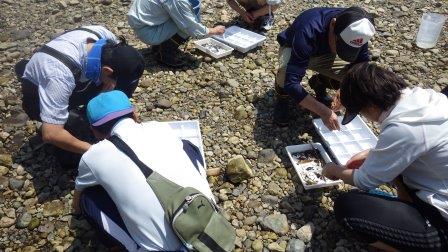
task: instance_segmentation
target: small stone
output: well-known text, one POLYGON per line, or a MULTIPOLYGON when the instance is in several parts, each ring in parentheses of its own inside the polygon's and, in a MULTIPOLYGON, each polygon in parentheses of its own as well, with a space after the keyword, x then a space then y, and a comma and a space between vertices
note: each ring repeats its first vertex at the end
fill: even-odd
POLYGON ((258 240, 255 240, 253 241, 251 246, 253 250, 257 252, 261 252, 263 249, 263 245, 262 241, 257 239, 258 240))
POLYGON ((6 166, 9 167, 11 166, 13 161, 12 162, 12 158, 10 154, 0 154, 0 165, 6 166))
POLYGON ((399 51, 397 50, 386 50, 386 54, 388 54, 392 56, 396 56, 399 55, 399 51))
POLYGON ((21 189, 22 189, 23 185, 24 185, 24 181, 19 179, 11 178, 9 181, 9 187, 13 190, 17 191, 21 189))
POLYGON ((35 252, 39 251, 38 249, 32 246, 26 246, 19 250, 21 252, 35 252))
POLYGON ((40 225, 40 220, 37 218, 32 218, 28 226, 28 227, 29 230, 33 230, 34 229, 40 225))
POLYGON ((308 223, 303 226, 298 230, 297 231, 297 237, 304 242, 309 242, 311 241, 314 230, 314 226, 312 222, 308 223))
POLYGON ((287 170, 284 168, 277 168, 275 171, 276 176, 280 178, 287 178, 288 174, 287 170))
POLYGON ((239 183, 253 176, 253 172, 249 166, 247 164, 245 160, 242 155, 237 155, 228 161, 226 169, 226 173, 232 183, 239 183))
POLYGON ((245 218, 243 223, 248 226, 250 226, 254 224, 256 222, 257 218, 256 216, 253 216, 245 218))
POLYGON ((291 239, 288 243, 288 244, 286 248, 286 252, 304 252, 305 250, 305 243, 302 241, 298 239, 291 239))
POLYGON ((241 140, 237 137, 233 136, 229 138, 228 141, 229 143, 235 145, 239 143, 240 141, 241 140))
POLYGON ((159 99, 156 104, 156 107, 164 109, 167 109, 171 107, 172 105, 171 101, 170 101, 167 99, 161 98, 163 99, 159 99))
POLYGON ((264 149, 260 151, 258 155, 258 162, 263 163, 267 163, 271 162, 276 158, 276 154, 274 150, 272 149, 264 149))
POLYGON ((8 168, 4 166, 0 166, 0 176, 6 175, 8 173, 9 169, 8 168))
POLYGON ((147 88, 152 86, 152 82, 148 79, 142 79, 144 80, 140 80, 139 85, 140 87, 147 88))
POLYGON ((284 252, 285 250, 285 248, 282 248, 278 243, 274 242, 272 244, 271 242, 268 246, 268 248, 270 251, 279 252, 284 252))
POLYGON ((24 228, 28 227, 32 219, 32 216, 27 212, 23 212, 25 213, 20 214, 18 218, 17 217, 16 227, 19 228, 24 228))
POLYGON ((81 22, 82 19, 82 15, 78 14, 77 14, 73 16, 73 21, 76 23, 81 22))
POLYGON ((230 85, 232 87, 238 87, 239 85, 238 81, 234 79, 230 79, 227 81, 228 85, 230 85))
POLYGON ((53 200, 55 201, 48 202, 44 204, 43 211, 43 215, 46 217, 51 216, 55 216, 62 215, 64 212, 64 205, 61 201, 57 200, 53 200))
POLYGON ((276 182, 272 181, 268 184, 268 192, 272 195, 282 196, 283 192, 282 194, 282 189, 280 187, 276 182))
POLYGON ((272 214, 263 218, 260 224, 266 229, 272 230, 274 232, 278 234, 284 235, 285 234, 289 231, 289 226, 287 220, 286 215, 282 214, 272 214))
POLYGON ((240 120, 246 119, 248 117, 248 113, 246 111, 244 106, 242 105, 238 106, 235 110, 234 115, 235 115, 235 119, 240 120))
POLYGON ((218 176, 220 173, 221 169, 219 168, 209 168, 211 169, 207 169, 206 172, 207 176, 218 176))
POLYGON ((15 223, 15 219, 13 219, 5 216, 0 219, 0 228, 7 228, 11 226, 15 223))
POLYGON ((106 5, 111 5, 112 4, 112 0, 101 0, 101 4, 106 5))

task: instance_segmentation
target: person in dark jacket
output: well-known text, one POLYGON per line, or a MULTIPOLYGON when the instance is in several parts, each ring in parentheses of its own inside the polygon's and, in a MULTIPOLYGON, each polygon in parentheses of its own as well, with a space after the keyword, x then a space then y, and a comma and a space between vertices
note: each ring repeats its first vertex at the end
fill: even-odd
POLYGON ((342 77, 350 63, 355 63, 369 61, 368 42, 375 34, 374 22, 372 16, 362 8, 356 7, 348 8, 312 8, 301 13, 295 20, 292 25, 278 35, 277 39, 280 45, 279 58, 279 67, 276 78, 275 85, 277 96, 277 102, 274 113, 274 122, 280 126, 286 126, 289 120, 288 105, 288 97, 292 98, 294 102, 310 110, 320 116, 327 127, 332 130, 339 129, 339 125, 336 114, 329 108, 333 99, 326 94, 326 88, 338 89, 342 77), (310 86, 315 92, 316 98, 312 97, 301 85, 300 83, 308 68, 318 73, 310 78, 308 82, 310 86))

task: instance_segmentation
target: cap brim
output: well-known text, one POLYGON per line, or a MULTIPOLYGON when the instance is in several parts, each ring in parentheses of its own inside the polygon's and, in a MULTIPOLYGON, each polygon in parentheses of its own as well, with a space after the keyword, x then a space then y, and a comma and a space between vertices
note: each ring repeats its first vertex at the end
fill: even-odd
POLYGON ((357 47, 353 47, 345 43, 343 39, 339 36, 338 35, 338 39, 336 41, 336 50, 337 54, 342 60, 353 63, 354 62, 355 62, 359 54, 362 49, 362 47, 356 48, 357 47))
POLYGON ((348 124, 349 123, 357 116, 359 112, 351 111, 346 111, 344 114, 343 120, 342 120, 341 124, 344 125, 348 124))
POLYGON ((108 114, 96 122, 91 124, 93 125, 91 126, 99 126, 108 122, 114 119, 124 115, 132 113, 134 111, 134 107, 132 107, 130 108, 118 111, 113 112, 108 114))

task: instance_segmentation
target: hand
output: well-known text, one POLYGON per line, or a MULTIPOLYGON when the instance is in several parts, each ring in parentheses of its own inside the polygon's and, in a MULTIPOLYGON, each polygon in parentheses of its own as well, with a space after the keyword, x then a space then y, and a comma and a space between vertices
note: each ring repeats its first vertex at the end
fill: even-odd
POLYGON ((221 25, 219 25, 212 28, 209 28, 209 30, 208 34, 211 35, 220 35, 224 33, 225 31, 225 27, 221 25))
POLYGON ((246 11, 242 13, 241 16, 244 21, 249 24, 253 24, 255 20, 254 16, 249 12, 246 11))
POLYGON ((337 167, 340 167, 333 163, 327 163, 322 169, 322 175, 332 180, 336 180, 339 179, 339 178, 335 176, 335 169, 339 168, 337 167))
POLYGON ((349 159, 346 164, 347 169, 358 169, 363 163, 367 157, 370 151, 370 149, 367 149, 356 154, 349 159))
POLYGON ((340 111, 342 109, 342 105, 340 99, 340 90, 337 90, 335 96, 334 95, 333 100, 331 105, 331 109, 335 112, 340 111))
POLYGON ((340 126, 339 124, 337 115, 333 112, 335 111, 329 110, 332 112, 326 117, 322 117, 323 122, 326 127, 330 130, 340 130, 340 126))

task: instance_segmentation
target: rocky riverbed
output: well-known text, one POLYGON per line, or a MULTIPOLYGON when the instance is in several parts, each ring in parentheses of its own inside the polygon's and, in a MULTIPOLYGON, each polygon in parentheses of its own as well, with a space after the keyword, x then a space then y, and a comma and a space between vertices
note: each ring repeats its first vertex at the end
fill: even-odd
MULTIPOLYGON (((294 111, 295 119, 289 128, 276 128, 271 121, 274 99, 273 83, 277 60, 276 34, 288 26, 300 12, 311 7, 359 4, 375 15, 377 33, 370 46, 375 61, 401 75, 412 85, 440 90, 448 85, 448 37, 444 31, 435 49, 425 50, 417 48, 414 41, 421 14, 427 11, 448 13, 448 3, 444 1, 375 0, 353 1, 286 0, 276 13, 276 23, 263 46, 246 54, 234 53, 226 58, 215 60, 198 52, 190 40, 185 49, 192 57, 190 66, 176 71, 165 68, 155 63, 145 45, 136 40, 125 18, 130 1, 106 0, 26 0, 20 1, 0 0, 0 242, 0 251, 105 251, 94 231, 84 219, 72 216, 70 206, 74 187, 73 178, 77 172, 64 170, 55 161, 53 147, 41 144, 36 136, 37 122, 29 121, 20 109, 20 88, 12 68, 20 58, 29 57, 36 48, 64 30, 87 24, 104 24, 117 34, 126 36, 131 43, 141 49, 147 61, 147 68, 134 97, 134 101, 143 120, 173 120, 200 119, 210 182, 217 199, 237 232, 237 250, 245 251, 367 251, 367 245, 354 240, 336 224, 333 213, 333 199, 348 187, 342 187, 304 191, 285 153, 284 146, 320 140, 311 124, 312 114, 299 108, 294 111), (252 176, 248 179, 233 169, 234 165, 243 167, 245 172, 252 176), (238 176, 226 176, 226 169, 238 176)), ((203 0, 202 19, 209 27, 222 22, 228 26, 237 22, 236 15, 223 1, 203 0)), ((308 72, 304 82, 311 76, 313 72, 308 72)))

